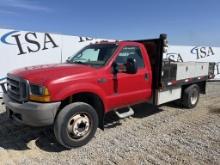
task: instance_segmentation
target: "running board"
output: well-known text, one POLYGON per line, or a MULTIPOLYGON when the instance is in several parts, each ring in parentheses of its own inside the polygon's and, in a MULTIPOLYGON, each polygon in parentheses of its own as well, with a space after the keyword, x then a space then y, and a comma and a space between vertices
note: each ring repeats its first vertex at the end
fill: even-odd
POLYGON ((120 118, 126 118, 126 117, 134 115, 134 112, 132 108, 130 107, 128 107, 128 111, 124 112, 120 112, 116 110, 115 109, 115 114, 120 118))

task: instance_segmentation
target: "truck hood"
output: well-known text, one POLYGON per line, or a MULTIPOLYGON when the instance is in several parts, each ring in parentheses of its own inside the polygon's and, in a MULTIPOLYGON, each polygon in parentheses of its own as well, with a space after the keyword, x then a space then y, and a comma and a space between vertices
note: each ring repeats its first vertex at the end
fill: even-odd
POLYGON ((96 70, 96 68, 91 67, 91 66, 79 64, 71 64, 65 63, 63 64, 58 64, 40 65, 27 67, 15 70, 16 71, 11 72, 11 74, 12 74, 27 80, 31 83, 40 84, 44 84, 45 81, 51 81, 56 80, 67 77, 71 77, 72 78, 78 76, 87 74, 96 70))

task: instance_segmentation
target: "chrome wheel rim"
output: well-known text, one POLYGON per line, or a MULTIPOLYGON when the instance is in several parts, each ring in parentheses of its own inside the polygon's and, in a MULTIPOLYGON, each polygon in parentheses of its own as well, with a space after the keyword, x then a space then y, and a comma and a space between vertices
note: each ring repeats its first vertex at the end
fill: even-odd
POLYGON ((91 125, 90 120, 87 114, 79 113, 81 114, 76 114, 72 116, 68 122, 67 130, 70 137, 74 139, 78 139, 84 137, 89 132, 90 128, 91 125))
POLYGON ((191 103, 192 105, 196 104, 196 103, 198 99, 197 91, 195 89, 192 93, 191 99, 191 103))

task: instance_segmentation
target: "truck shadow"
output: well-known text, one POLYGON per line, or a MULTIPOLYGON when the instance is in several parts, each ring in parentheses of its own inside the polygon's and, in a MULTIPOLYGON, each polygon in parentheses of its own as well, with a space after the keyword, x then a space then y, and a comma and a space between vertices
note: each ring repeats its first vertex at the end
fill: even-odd
MULTIPOLYGON (((39 128, 29 127, 24 125, 18 124, 15 122, 8 119, 7 118, 5 111, 4 113, 0 113, 0 148, 8 150, 8 149, 13 150, 21 151, 25 150, 36 149, 43 150, 49 152, 60 152, 66 150, 67 150, 59 144, 57 142, 54 135, 52 127, 47 127, 39 128)), ((133 107, 135 114, 131 117, 136 118, 141 118, 149 116, 159 112, 164 111, 163 110, 148 104, 140 104, 133 107)), ((123 124, 121 122, 123 119, 118 118, 113 112, 111 112, 106 115, 105 123, 104 121, 104 127, 106 130, 114 128, 123 124)))
MULTIPOLYGON (((157 107, 150 104, 144 103, 141 104, 137 104, 139 105, 132 106, 132 108, 134 111, 134 115, 131 116, 134 118, 142 118, 147 117, 149 116, 160 112, 164 110, 160 109, 157 107)), ((122 125, 121 122, 124 119, 120 119, 114 112, 108 112, 110 113, 106 114, 105 118, 104 127, 106 129, 114 128, 118 126, 122 125)))
POLYGON ((143 104, 140 104, 133 106, 133 108, 135 112, 134 116, 132 117, 138 118, 142 118, 147 117, 153 115, 157 113, 159 113, 163 111, 164 110, 159 107, 155 106, 151 104, 145 103, 141 103, 143 104))
POLYGON ((210 106, 208 107, 209 109, 209 113, 218 114, 220 114, 220 107, 214 106, 210 106))
POLYGON ((7 150, 9 150, 7 149, 21 151, 25 150, 36 149, 35 145, 36 146, 43 150, 53 152, 59 152, 65 150, 62 146, 57 143, 53 133, 53 131, 52 127, 43 127, 39 128, 31 127, 20 124, 17 123, 11 120, 7 119, 6 113, 5 112, 0 114, 0 148, 7 150))

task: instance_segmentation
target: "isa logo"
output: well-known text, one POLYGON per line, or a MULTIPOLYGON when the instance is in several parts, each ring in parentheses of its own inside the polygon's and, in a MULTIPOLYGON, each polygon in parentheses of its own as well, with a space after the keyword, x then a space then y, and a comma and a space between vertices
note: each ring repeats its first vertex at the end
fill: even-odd
POLYGON ((168 61, 179 62, 183 62, 183 59, 181 55, 179 54, 181 53, 167 53, 166 55, 166 59, 170 60, 168 61))
POLYGON ((23 55, 29 53, 37 52, 41 50, 45 50, 59 47, 55 41, 49 33, 43 33, 43 40, 41 39, 40 38, 37 33, 33 32, 30 32, 22 33, 19 31, 11 31, 1 36, 1 38, 0 39, 3 44, 12 45, 13 45, 17 46, 18 50, 17 55, 23 55))
POLYGON ((197 59, 207 58, 207 57, 215 55, 215 54, 212 47, 194 47, 191 51, 192 54, 195 54, 197 59))

